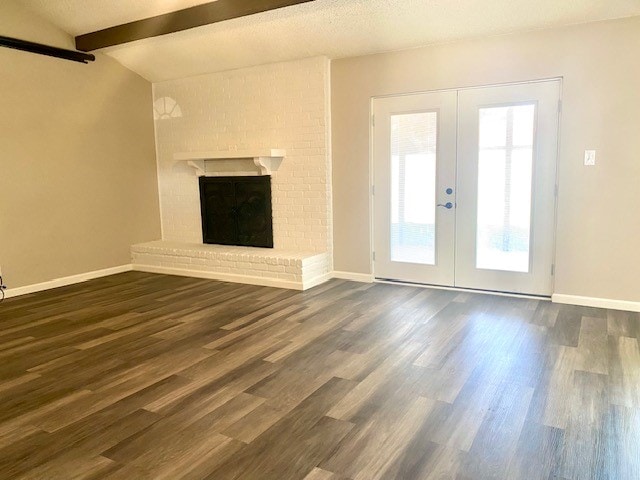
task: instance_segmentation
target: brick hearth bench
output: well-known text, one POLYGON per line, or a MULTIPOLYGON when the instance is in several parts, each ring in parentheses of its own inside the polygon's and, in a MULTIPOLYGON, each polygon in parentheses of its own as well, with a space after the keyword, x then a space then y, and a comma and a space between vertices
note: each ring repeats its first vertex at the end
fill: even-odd
POLYGON ((264 248, 227 246, 163 241, 154 241, 131 246, 132 262, 134 270, 156 273, 179 275, 258 285, 304 290, 324 282, 331 277, 331 258, 329 253, 298 252, 264 248))

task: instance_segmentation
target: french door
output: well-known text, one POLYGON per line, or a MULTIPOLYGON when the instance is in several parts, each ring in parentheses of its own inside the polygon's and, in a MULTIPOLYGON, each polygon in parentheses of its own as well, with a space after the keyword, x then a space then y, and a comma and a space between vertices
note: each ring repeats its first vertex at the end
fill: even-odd
POLYGON ((555 80, 522 84, 453 90, 380 98, 373 100, 374 218, 374 275, 380 278, 429 284, 550 296, 552 289, 552 275, 555 204, 556 160, 560 82, 555 80))

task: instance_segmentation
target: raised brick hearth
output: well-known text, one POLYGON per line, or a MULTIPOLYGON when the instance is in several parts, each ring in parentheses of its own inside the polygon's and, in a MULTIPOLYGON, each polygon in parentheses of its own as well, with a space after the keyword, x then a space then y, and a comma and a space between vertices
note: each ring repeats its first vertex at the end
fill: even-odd
POLYGON ((174 274, 268 286, 274 286, 302 290, 315 286, 329 279, 331 268, 329 253, 297 252, 260 248, 223 246, 164 241, 155 241, 132 246, 132 262, 136 270, 158 273, 174 274))

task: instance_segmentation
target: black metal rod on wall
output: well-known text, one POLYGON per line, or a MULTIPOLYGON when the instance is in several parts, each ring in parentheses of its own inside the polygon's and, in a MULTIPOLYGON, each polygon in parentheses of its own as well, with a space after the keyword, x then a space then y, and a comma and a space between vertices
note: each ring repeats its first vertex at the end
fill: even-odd
POLYGON ((0 36, 0 46, 29 52, 63 59, 83 63, 87 63, 95 60, 95 55, 87 53, 55 47, 38 43, 23 40, 10 37, 0 36))

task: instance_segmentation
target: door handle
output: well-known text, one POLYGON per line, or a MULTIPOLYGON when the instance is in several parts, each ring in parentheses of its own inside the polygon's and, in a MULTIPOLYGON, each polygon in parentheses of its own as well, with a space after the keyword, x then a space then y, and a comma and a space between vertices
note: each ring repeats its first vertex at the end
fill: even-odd
POLYGON ((438 207, 443 207, 447 209, 451 209, 453 208, 453 204, 452 202, 448 202, 445 204, 437 204, 438 207))

